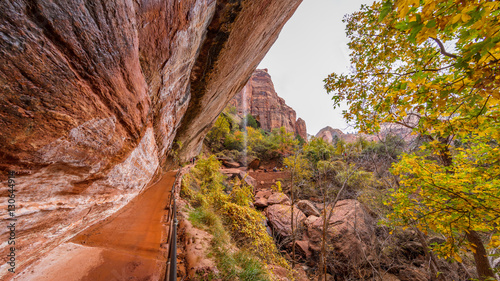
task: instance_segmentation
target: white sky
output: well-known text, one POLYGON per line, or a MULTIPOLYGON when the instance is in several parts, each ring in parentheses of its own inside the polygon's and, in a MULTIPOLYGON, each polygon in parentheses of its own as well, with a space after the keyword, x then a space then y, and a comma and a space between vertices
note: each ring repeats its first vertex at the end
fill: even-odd
POLYGON ((296 12, 286 24, 275 43, 261 63, 258 68, 267 68, 271 76, 278 95, 284 98, 287 104, 297 112, 297 116, 305 120, 308 133, 314 135, 321 129, 327 126, 340 129, 344 132, 354 132, 353 127, 349 128, 341 115, 343 108, 333 109, 333 101, 324 88, 323 80, 332 72, 345 73, 349 70, 349 62, 347 40, 345 33, 345 24, 341 22, 345 14, 349 14, 358 10, 362 4, 372 4, 374 0, 304 0, 296 12))

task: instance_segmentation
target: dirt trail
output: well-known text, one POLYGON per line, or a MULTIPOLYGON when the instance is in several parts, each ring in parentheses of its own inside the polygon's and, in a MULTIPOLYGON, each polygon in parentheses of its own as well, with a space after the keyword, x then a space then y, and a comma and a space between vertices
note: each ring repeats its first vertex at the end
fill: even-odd
POLYGON ((249 172, 249 175, 254 178, 257 182, 257 183, 256 189, 266 189, 271 188, 272 185, 276 183, 276 181, 280 181, 283 183, 282 184, 289 181, 290 177, 290 173, 288 172, 274 172, 270 171, 266 172, 260 171, 252 171, 254 172, 249 172))
POLYGON ((161 243, 165 241, 165 232, 164 217, 167 213, 166 208, 170 198, 170 191, 175 179, 175 173, 171 172, 164 175, 160 181, 149 188, 117 213, 101 222, 84 231, 67 243, 62 244, 36 264, 23 271, 15 280, 38 280, 65 281, 78 280, 99 281, 128 280, 158 280, 166 261, 165 250, 161 250, 161 243))

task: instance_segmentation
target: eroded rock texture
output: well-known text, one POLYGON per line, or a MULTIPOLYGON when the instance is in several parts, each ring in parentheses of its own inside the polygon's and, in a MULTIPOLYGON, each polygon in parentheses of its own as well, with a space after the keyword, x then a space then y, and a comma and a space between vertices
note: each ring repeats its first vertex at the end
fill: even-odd
POLYGON ((231 100, 229 104, 237 109, 239 115, 251 114, 260 124, 261 128, 267 131, 277 128, 284 127, 287 131, 300 136, 307 141, 307 134, 305 121, 301 118, 297 119, 295 110, 286 104, 284 99, 278 96, 275 90, 271 78, 266 69, 256 69, 248 82, 240 92, 231 100))
POLYGON ((296 122, 295 129, 295 134, 300 136, 301 137, 306 141, 308 140, 306 124, 304 120, 302 118, 298 118, 296 122))
MULTIPOLYGON (((315 138, 321 138, 330 143, 335 142, 335 139, 342 140, 348 143, 356 142, 360 137, 368 141, 379 141, 383 139, 389 135, 394 135, 399 137, 407 142, 411 142, 415 140, 417 136, 412 134, 412 130, 404 125, 392 123, 384 123, 380 125, 380 130, 377 134, 351 133, 344 133, 339 129, 333 129, 332 127, 328 126, 322 129, 316 134, 315 138)), ((414 124, 419 121, 414 118, 409 118, 405 122, 408 124, 414 124)))
POLYGON ((315 137, 318 138, 322 138, 326 141, 330 143, 332 143, 336 138, 340 140, 341 139, 343 139, 345 135, 341 130, 337 129, 333 129, 332 127, 328 126, 319 131, 316 135, 315 137))
POLYGON ((328 126, 318 132, 315 137, 317 138, 321 138, 329 143, 333 143, 337 141, 337 140, 341 140, 348 143, 352 143, 356 141, 361 138, 368 141, 378 141, 383 135, 371 135, 360 133, 344 133, 339 129, 334 129, 328 126))
MULTIPOLYGON (((5 183, 8 170, 16 171, 17 236, 16 249, 24 254, 16 266, 17 270, 37 259, 43 254, 90 225, 106 217, 126 204, 158 175, 176 138, 184 144, 180 157, 187 158, 193 155, 216 117, 229 101, 243 86, 278 35, 281 28, 302 0, 182 0, 108 0, 94 1, 75 0, 29 1, 13 0, 0 2, 0 127, 0 156, 1 180, 5 183)), ((7 273, 5 261, 8 247, 2 240, 0 275, 7 273)), ((0 217, 7 220, 7 212, 1 212, 0 217)), ((5 236, 6 227, 0 229, 0 235, 5 236)), ((3 199, 1 210, 7 210, 3 199)), ((6 196, 6 190, 2 188, 2 196, 6 196)))

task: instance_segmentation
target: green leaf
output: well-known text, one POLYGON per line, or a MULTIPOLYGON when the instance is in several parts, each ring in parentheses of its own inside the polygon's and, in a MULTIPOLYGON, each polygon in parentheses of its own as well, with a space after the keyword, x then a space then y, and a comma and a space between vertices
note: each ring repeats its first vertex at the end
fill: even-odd
POLYGON ((381 11, 378 21, 381 22, 392 10, 392 1, 388 0, 383 4, 381 11))
POLYGON ((417 35, 424 26, 424 25, 420 23, 413 27, 410 33, 410 34, 409 38, 408 38, 410 42, 415 43, 416 43, 416 37, 417 35))

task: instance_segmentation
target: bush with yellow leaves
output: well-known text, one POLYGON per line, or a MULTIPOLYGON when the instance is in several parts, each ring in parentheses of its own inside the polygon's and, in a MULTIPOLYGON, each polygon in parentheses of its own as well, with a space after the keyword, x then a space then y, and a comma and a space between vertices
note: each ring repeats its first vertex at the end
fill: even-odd
POLYGON ((250 249, 249 252, 256 257, 269 264, 279 265, 286 268, 290 268, 286 261, 279 253, 272 237, 267 233, 264 216, 259 212, 252 208, 249 203, 253 201, 253 191, 251 186, 246 184, 244 180, 235 180, 229 183, 231 191, 228 196, 225 191, 226 187, 225 181, 226 177, 219 172, 220 164, 214 155, 209 157, 202 157, 192 169, 189 174, 185 175, 182 181, 181 196, 189 201, 195 209, 191 211, 190 219, 195 220, 194 224, 201 228, 204 224, 207 231, 215 230, 212 221, 217 220, 213 218, 214 214, 219 217, 225 227, 229 232, 233 241, 242 249, 250 249))

